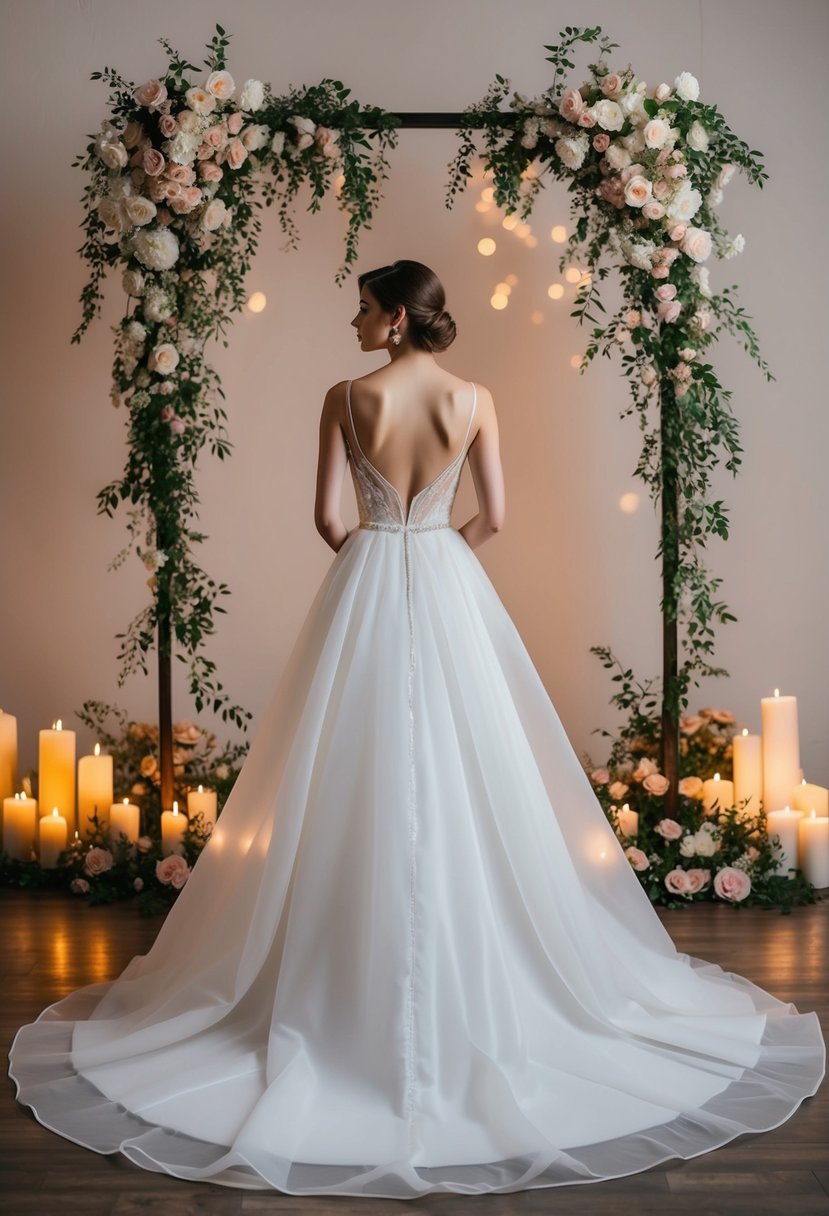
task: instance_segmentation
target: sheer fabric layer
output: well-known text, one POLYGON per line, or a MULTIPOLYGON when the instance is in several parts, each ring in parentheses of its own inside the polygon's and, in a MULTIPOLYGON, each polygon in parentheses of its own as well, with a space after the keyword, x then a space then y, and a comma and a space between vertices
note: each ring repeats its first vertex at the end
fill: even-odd
MULTIPOLYGON (((216 830, 148 954, 136 957, 116 980, 74 991, 17 1032, 9 1058, 19 1097, 45 1126, 100 1153, 120 1152, 146 1169, 243 1188, 407 1199, 429 1192, 496 1192, 597 1181, 637 1172, 671 1157, 694 1157, 742 1134, 775 1128, 817 1089, 825 1071, 825 1049, 816 1013, 803 1014, 738 975, 676 951, 611 830, 513 622, 473 551, 449 524, 422 530, 371 512, 364 519, 397 527, 353 530, 324 577, 216 830)), ((458 483, 454 472, 446 481, 439 510, 449 509, 458 483)))

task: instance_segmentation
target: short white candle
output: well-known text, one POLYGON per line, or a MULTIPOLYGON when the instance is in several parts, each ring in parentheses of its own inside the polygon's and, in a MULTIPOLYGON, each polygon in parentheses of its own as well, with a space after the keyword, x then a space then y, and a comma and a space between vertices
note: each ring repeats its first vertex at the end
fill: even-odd
POLYGON ((829 789, 813 783, 808 783, 804 780, 793 788, 791 801, 790 805, 807 813, 815 810, 818 816, 829 816, 829 789))
POLYGON ((21 792, 3 800, 3 831, 4 849, 10 857, 26 862, 30 861, 35 848, 37 820, 37 801, 21 792))
POLYGON ((125 797, 121 803, 113 802, 109 809, 109 829, 110 841, 113 846, 118 844, 122 833, 126 835, 129 842, 133 843, 138 839, 139 833, 140 809, 137 805, 131 803, 125 797))
POLYGON ((638 835, 638 813, 629 808, 629 804, 625 803, 623 807, 617 812, 617 820, 620 832, 627 838, 636 838, 638 835))
POLYGON ((62 729, 62 719, 58 719, 53 728, 40 730, 39 737, 38 801, 41 816, 49 814, 52 807, 58 806, 72 831, 77 826, 75 820, 75 802, 76 736, 74 731, 62 729))
POLYGON ((732 806, 734 802, 734 783, 730 780, 721 778, 719 773, 715 773, 714 777, 703 782, 703 812, 708 815, 715 811, 720 812, 732 806))
POLYGON ((775 689, 774 697, 761 697, 763 778, 763 796, 764 810, 769 811, 779 809, 790 804, 792 789, 800 779, 799 743, 797 701, 795 696, 780 696, 779 689, 775 689))
POLYGON ((93 754, 80 757, 78 764, 78 808, 79 828, 85 838, 89 837, 93 829, 92 816, 97 813, 99 825, 104 832, 108 831, 110 807, 113 801, 113 757, 108 754, 101 754, 100 744, 96 742, 93 754))
POLYGON ((819 816, 815 810, 803 814, 800 823, 799 841, 800 849, 800 867, 808 881, 817 889, 829 887, 829 816, 819 816))
POLYGON ((162 838, 162 854, 166 856, 171 853, 183 854, 183 836, 188 823, 187 816, 178 810, 178 802, 174 801, 172 811, 164 811, 161 818, 162 838))
POLYGON ((755 816, 760 812, 762 796, 762 761, 761 738, 760 734, 751 734, 744 728, 740 734, 735 734, 732 739, 732 755, 735 804, 738 810, 738 818, 755 816), (740 803, 746 800, 747 804, 741 810, 740 803))
POLYGON ((187 810, 188 815, 192 820, 200 810, 204 817, 204 827, 212 830, 215 825, 217 813, 217 795, 215 791, 207 790, 200 784, 197 790, 188 791, 187 810))
POLYGON ((780 853, 775 869, 776 873, 787 874, 789 870, 799 869, 799 855, 798 838, 799 824, 804 812, 793 810, 788 806, 783 809, 768 812, 766 816, 768 833, 770 838, 776 834, 780 839, 780 853))
POLYGON ((53 868, 57 866, 59 853, 67 847, 68 830, 66 818, 59 813, 58 807, 54 807, 51 814, 40 817, 39 836, 40 840, 39 859, 41 868, 53 868))

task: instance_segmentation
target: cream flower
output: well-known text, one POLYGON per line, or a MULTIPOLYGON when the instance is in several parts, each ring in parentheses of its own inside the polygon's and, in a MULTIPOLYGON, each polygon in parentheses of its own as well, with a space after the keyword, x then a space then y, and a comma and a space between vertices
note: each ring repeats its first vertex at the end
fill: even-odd
POLYGON ((205 90, 220 100, 228 100, 232 95, 236 86, 233 78, 229 72, 222 70, 212 72, 205 83, 205 90))

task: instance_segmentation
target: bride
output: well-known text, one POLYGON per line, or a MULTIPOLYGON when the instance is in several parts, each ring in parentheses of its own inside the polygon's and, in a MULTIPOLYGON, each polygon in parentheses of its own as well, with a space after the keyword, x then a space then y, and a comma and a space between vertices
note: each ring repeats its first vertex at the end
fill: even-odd
POLYGON ((496 417, 490 392, 445 371, 434 359, 456 336, 438 277, 420 262, 402 260, 359 276, 359 310, 352 322, 364 352, 388 350, 389 365, 329 390, 321 414, 315 521, 336 555, 324 577, 214 831, 150 950, 111 981, 77 989, 17 1031, 9 1057, 18 1097, 51 1130, 100 1153, 120 1152, 145 1169, 237 1187, 409 1199, 430 1192, 495 1192, 599 1181, 707 1152, 741 1135, 776 1128, 818 1089, 826 1067, 819 1019, 707 961, 677 952, 614 835, 515 626, 473 551, 504 524, 505 506, 496 417), (480 509, 460 530, 449 523, 458 483, 468 457, 480 509), (360 519, 347 532, 338 505, 349 465, 360 519))

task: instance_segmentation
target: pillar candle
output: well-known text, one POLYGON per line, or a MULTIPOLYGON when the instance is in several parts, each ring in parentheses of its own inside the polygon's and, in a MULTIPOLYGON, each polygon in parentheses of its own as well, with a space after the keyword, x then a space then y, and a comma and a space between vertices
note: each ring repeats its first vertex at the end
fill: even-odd
POLYGON ((636 838, 638 835, 638 813, 630 809, 627 803, 618 811, 617 818, 619 829, 624 836, 628 838, 636 838))
POLYGON ((62 720, 58 719, 53 729, 39 731, 38 803, 41 816, 51 813, 51 808, 58 806, 61 815, 65 817, 69 830, 75 831, 75 781, 76 733, 70 730, 62 730, 62 720))
POLYGON ((820 889, 829 887, 829 816, 819 815, 814 811, 802 814, 799 831, 800 867, 808 881, 815 887, 820 889))
POLYGON ((101 754, 100 744, 96 742, 93 754, 80 757, 78 764, 78 808, 79 828, 85 838, 89 837, 93 828, 91 817, 97 812, 99 823, 104 832, 108 831, 110 810, 113 800, 113 757, 108 754, 101 754))
POLYGON ((39 857, 41 868, 55 868, 58 863, 58 856, 60 852, 66 849, 68 836, 67 821, 65 817, 59 813, 59 809, 55 805, 51 814, 42 816, 39 823, 39 838, 40 842, 39 857))
POLYGON ((829 789, 813 783, 808 783, 804 780, 793 788, 790 805, 807 813, 815 810, 819 816, 829 816, 829 789))
POLYGON ((128 840, 133 843, 139 838, 140 808, 136 805, 129 802, 128 798, 124 798, 122 802, 115 802, 110 805, 109 812, 109 832, 111 844, 114 846, 118 844, 122 833, 126 835, 128 840))
POLYGON ((183 835, 188 823, 187 816, 178 810, 178 802, 174 801, 172 811, 164 811, 161 816, 162 838, 162 854, 166 856, 171 853, 183 854, 183 835))
POLYGON ((36 844, 37 810, 37 801, 22 792, 3 800, 3 847, 10 857, 26 862, 30 861, 36 844))
POLYGON ((793 810, 788 806, 783 809, 768 812, 766 816, 769 838, 776 834, 780 839, 780 851, 775 869, 776 873, 786 874, 791 869, 800 868, 799 857, 799 824, 804 812, 793 810))
POLYGON ((762 764, 761 735, 751 734, 744 728, 741 734, 734 734, 732 741, 732 754, 734 785, 734 796, 739 818, 757 815, 761 809, 762 789, 762 764), (741 810, 740 803, 747 799, 747 805, 741 810))
POLYGON ((12 798, 18 786, 17 774, 18 754, 18 743, 17 720, 15 716, 0 709, 0 799, 12 798))
POLYGON ((734 802, 734 785, 732 781, 727 779, 721 779, 719 773, 715 773, 714 777, 703 782, 703 808, 704 814, 708 815, 715 811, 720 812, 732 806, 734 802), (718 804, 715 808, 715 802, 718 804))
POLYGON ((800 779, 799 740, 797 708, 797 701, 795 696, 781 696, 776 688, 774 697, 761 697, 762 729, 763 788, 763 804, 766 812, 790 805, 792 789, 800 779))
POLYGON ((212 829, 215 825, 217 813, 217 795, 215 791, 207 790, 200 784, 197 791, 188 791, 187 812, 189 817, 193 818, 200 810, 203 814, 205 828, 212 829))

